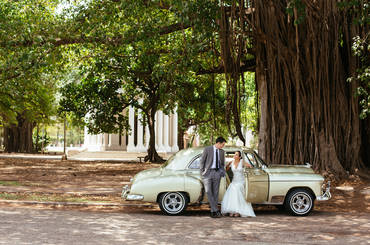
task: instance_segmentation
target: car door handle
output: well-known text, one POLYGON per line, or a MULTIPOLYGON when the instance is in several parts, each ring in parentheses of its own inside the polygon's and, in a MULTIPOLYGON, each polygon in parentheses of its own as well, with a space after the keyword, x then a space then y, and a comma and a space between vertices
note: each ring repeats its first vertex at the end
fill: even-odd
POLYGON ((254 175, 261 175, 261 172, 259 170, 255 170, 254 172, 253 170, 254 175))

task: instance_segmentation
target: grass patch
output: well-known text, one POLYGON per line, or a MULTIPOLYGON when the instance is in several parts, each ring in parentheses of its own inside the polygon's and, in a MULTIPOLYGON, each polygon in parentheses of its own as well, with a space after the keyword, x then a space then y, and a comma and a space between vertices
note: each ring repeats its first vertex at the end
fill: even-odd
POLYGON ((5 193, 0 193, 0 199, 7 200, 23 200, 28 201, 49 202, 74 202, 78 203, 93 202, 108 202, 103 200, 101 201, 87 199, 83 197, 68 196, 62 195, 35 194, 5 193))
POLYGON ((20 183, 16 181, 0 181, 0 186, 21 186, 21 183, 20 183))

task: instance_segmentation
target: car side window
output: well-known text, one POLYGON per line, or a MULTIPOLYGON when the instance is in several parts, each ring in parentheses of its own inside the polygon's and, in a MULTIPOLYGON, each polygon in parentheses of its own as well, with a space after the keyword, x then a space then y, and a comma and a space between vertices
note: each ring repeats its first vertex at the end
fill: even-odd
POLYGON ((201 156, 196 157, 198 158, 193 159, 193 160, 190 164, 188 168, 191 169, 200 169, 200 164, 201 156))
POLYGON ((258 165, 257 161, 254 156, 254 155, 248 152, 246 153, 247 159, 252 166, 254 167, 258 167, 258 165))

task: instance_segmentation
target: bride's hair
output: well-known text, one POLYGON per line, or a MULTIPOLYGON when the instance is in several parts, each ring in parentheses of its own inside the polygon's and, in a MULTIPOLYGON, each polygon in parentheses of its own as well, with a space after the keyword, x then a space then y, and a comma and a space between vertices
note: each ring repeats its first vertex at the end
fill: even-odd
POLYGON ((240 159, 242 159, 242 156, 241 151, 237 151, 239 154, 240 159))

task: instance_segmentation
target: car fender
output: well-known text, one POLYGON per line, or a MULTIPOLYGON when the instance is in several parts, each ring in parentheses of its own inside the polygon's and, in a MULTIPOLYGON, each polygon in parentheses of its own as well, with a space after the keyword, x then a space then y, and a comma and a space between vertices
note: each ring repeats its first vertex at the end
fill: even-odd
POLYGON ((184 192, 184 175, 169 175, 167 176, 159 176, 151 178, 147 178, 139 181, 135 181, 131 187, 130 194, 136 194, 144 196, 143 201, 152 202, 157 202, 157 199, 160 193, 171 192, 184 192))
POLYGON ((189 198, 189 202, 192 203, 198 202, 202 201, 204 194, 203 187, 204 189, 202 181, 198 178, 191 176, 185 176, 184 180, 185 186, 185 192, 188 194, 189 198))

